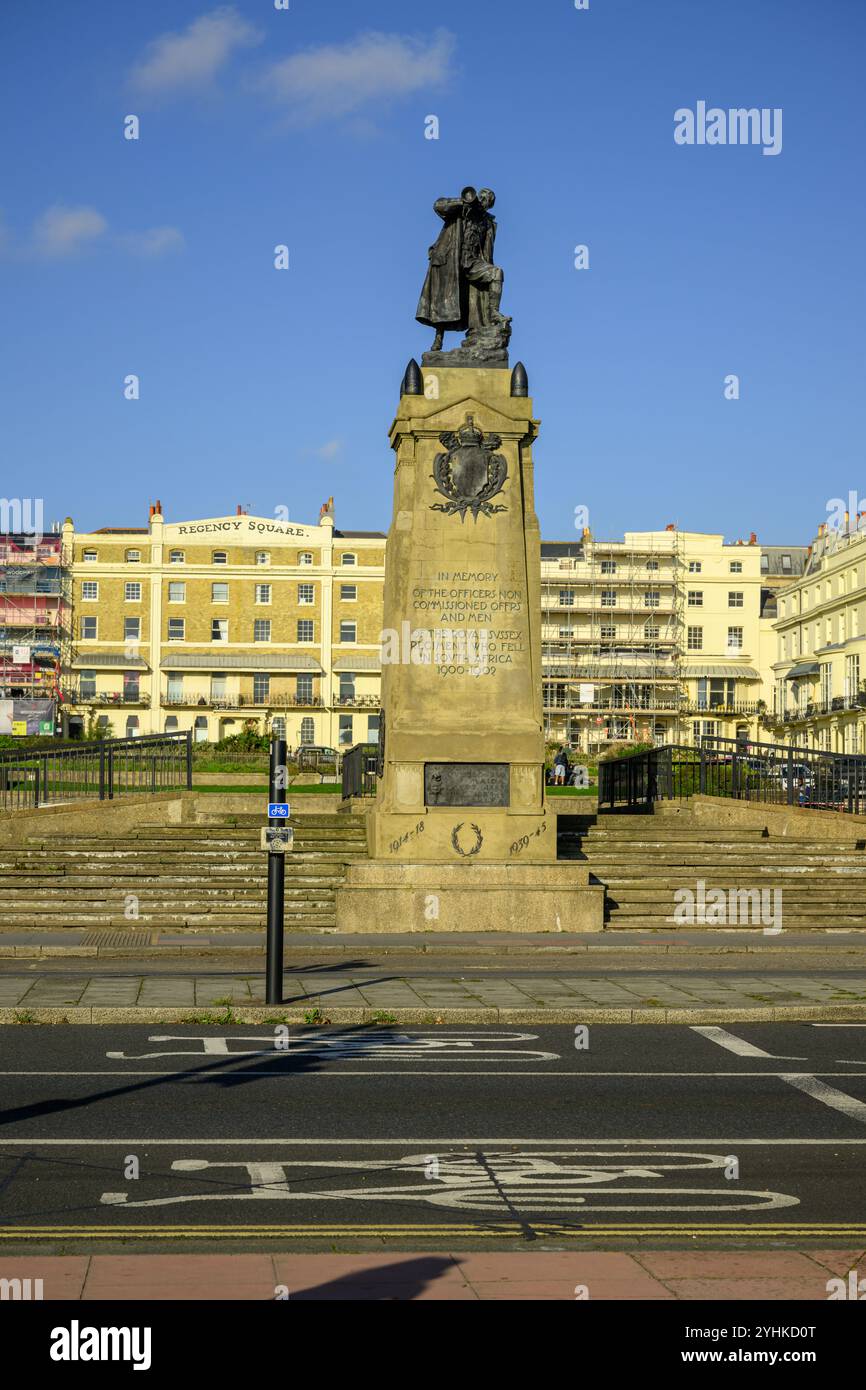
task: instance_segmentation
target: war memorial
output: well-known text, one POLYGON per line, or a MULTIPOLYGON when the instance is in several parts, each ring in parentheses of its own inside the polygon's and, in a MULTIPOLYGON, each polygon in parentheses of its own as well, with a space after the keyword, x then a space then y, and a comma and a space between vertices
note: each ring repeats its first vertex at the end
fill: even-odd
POLYGON ((589 884, 586 867, 557 863, 556 815, 545 799, 540 626, 540 530, 534 507, 533 446, 539 432, 523 363, 509 366, 510 319, 500 312, 504 273, 494 262, 493 192, 466 187, 459 197, 438 199, 433 208, 444 224, 434 245, 415 318, 435 330, 432 348, 406 367, 389 437, 395 460, 393 510, 386 548, 378 794, 367 816, 369 861, 349 865, 346 882, 337 895, 337 929, 343 931, 468 930, 589 931, 603 927, 603 889, 589 884), (444 348, 444 334, 464 332, 459 346, 444 348))

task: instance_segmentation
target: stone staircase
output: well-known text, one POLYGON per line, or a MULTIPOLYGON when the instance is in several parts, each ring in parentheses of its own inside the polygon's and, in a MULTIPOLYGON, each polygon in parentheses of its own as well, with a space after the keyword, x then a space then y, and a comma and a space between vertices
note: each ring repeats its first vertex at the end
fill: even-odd
MULTIPOLYGON (((655 814, 605 815, 576 824, 560 836, 560 856, 587 861, 592 879, 606 886, 606 924, 610 929, 700 929, 759 928, 764 924, 757 903, 727 901, 724 921, 674 921, 676 889, 688 889, 697 896, 699 879, 710 889, 781 889, 781 924, 787 931, 820 928, 866 928, 866 841, 847 831, 840 816, 839 837, 829 840, 774 835, 759 828, 714 827, 694 818, 687 806, 655 814)), ((773 915, 775 901, 771 895, 765 902, 773 915)), ((714 911, 707 903, 706 917, 714 911)))
MULTIPOLYGON (((263 928, 266 923, 267 854, 260 847, 261 815, 212 813, 205 824, 174 826, 142 826, 131 832, 85 835, 72 830, 57 837, 31 836, 17 846, 0 848, 0 931, 73 927, 176 929, 263 928)), ((364 815, 306 814, 293 818, 294 849, 285 856, 285 926, 297 930, 335 926, 335 895, 349 861, 367 857, 364 815)))

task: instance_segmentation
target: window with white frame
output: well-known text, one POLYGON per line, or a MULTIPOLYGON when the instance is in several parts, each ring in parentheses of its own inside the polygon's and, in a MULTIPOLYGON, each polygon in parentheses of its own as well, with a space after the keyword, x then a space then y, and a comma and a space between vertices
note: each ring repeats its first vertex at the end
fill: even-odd
POLYGON ((299 565, 310 566, 313 564, 313 554, 309 552, 300 552, 298 558, 299 565))
POLYGON ((296 701, 299 703, 311 703, 313 696, 313 677, 311 673, 303 673, 297 675, 296 682, 296 701))
POLYGON ((353 715, 349 714, 347 715, 341 714, 339 717, 339 730, 338 739, 340 748, 353 744, 353 715))
POLYGON ((744 605, 744 591, 728 591, 728 606, 731 608, 742 608, 744 605))
POLYGON ((171 617, 168 620, 168 642, 174 642, 183 641, 185 638, 185 618, 171 617))
POLYGON ((217 604, 227 604, 229 601, 229 587, 228 583, 220 582, 213 582, 211 588, 211 602, 217 604))
POLYGON ((692 607, 703 607, 703 591, 689 590, 687 594, 687 606, 692 607))
POLYGON ((254 673, 253 680, 253 699, 258 703, 267 702, 270 697, 270 676, 266 673, 254 673))
POLYGON ((353 621, 341 620, 340 625, 340 637, 339 639, 341 643, 354 643, 357 639, 357 624, 353 621))
POLYGON ((228 560, 227 552, 222 550, 212 551, 212 563, 223 565, 227 564, 228 560))
POLYGON ((575 591, 572 589, 560 589, 559 594, 559 606, 573 606, 575 601, 575 591))
POLYGON ((600 568, 602 574, 614 574, 616 571, 616 560, 602 560, 600 568))
POLYGON ((343 584, 340 587, 340 600, 346 602, 357 601, 357 585, 343 584))
POLYGON ((646 562, 646 569, 649 571, 658 571, 660 566, 658 560, 651 559, 646 562))
POLYGON ((271 584, 256 584, 255 589, 255 603, 261 605, 270 605, 271 601, 271 584))
POLYGON ((647 640, 658 640, 660 636, 660 626, 656 623, 646 623, 644 629, 644 638, 647 640))
POLYGON ((169 583, 168 588, 168 599, 169 603, 184 603, 186 600, 186 584, 182 581, 174 581, 169 583))
POLYGON ((98 552, 93 549, 84 549, 82 557, 84 563, 96 563, 98 560, 98 552))
POLYGON ((313 584, 298 584, 298 603, 305 606, 314 604, 315 596, 315 589, 313 584))
POLYGON ((341 555, 341 562, 343 566, 355 566, 357 561, 355 553, 346 552, 341 555))
POLYGON ((185 552, 182 550, 174 549, 169 552, 169 564, 181 564, 185 562, 185 552))
POLYGON ((141 602, 141 586, 140 582, 127 582, 125 585, 125 602, 141 602))
POLYGON ((727 631, 727 646, 729 651, 740 650, 743 646, 743 639, 744 629, 740 626, 730 626, 727 631))
POLYGON ((301 745, 310 745, 314 743, 315 735, 315 723, 313 717, 308 716, 301 719, 300 734, 300 741, 301 745))
POLYGON ((269 643, 271 640, 271 620, 255 619, 253 625, 254 629, 253 636, 254 643, 269 643))
POLYGON ((688 562, 688 569, 689 573, 700 573, 702 570, 702 562, 698 560, 692 560, 688 562))
POLYGON ((139 563, 141 559, 141 552, 137 549, 128 549, 125 553, 125 559, 127 563, 139 563))
POLYGON ((140 642, 141 622, 140 617, 124 617, 124 642, 140 642))
POLYGON ((218 643, 223 643, 228 642, 228 638, 229 624, 227 619, 223 619, 213 618, 211 624, 211 642, 218 643))
POLYGON ((255 565, 269 565, 271 561, 271 557, 270 552, 264 551, 257 551, 255 554, 255 565))
MULTIPOLYGON (((600 626, 600 636, 603 640, 608 639, 615 639, 616 635, 616 626, 612 623, 602 623, 600 626)), ((572 629, 560 629, 560 636, 566 635, 571 637, 572 633, 572 629)))
POLYGON ((180 702, 183 698, 183 678, 182 674, 170 673, 167 678, 167 700, 172 703, 180 702))
POLYGON ((845 682, 845 694, 847 699, 853 699, 859 691, 859 684, 860 658, 858 654, 846 655, 845 682))
POLYGON ((96 616, 83 616, 80 620, 80 636, 81 640, 97 640, 98 620, 96 616))
POLYGON ((297 620, 297 641, 300 643, 310 643, 314 641, 314 624, 313 620, 297 620))
POLYGON ((225 673, 212 673, 210 680, 210 696, 212 701, 219 700, 225 700, 227 697, 227 677, 225 673))
POLYGON ((687 629, 687 649, 695 651, 703 649, 703 628, 700 626, 689 626, 687 629))
POLYGON ((94 601, 98 599, 99 589, 98 581, 84 581, 82 584, 82 599, 86 601, 94 601))
POLYGON ((646 591, 644 594, 644 608, 652 608, 659 607, 660 603, 660 591, 646 591))
POLYGON ((95 697, 96 693, 96 672, 91 670, 82 670, 79 674, 79 697, 82 699, 87 699, 95 697))
POLYGON ((607 589, 601 591, 601 607, 612 607, 616 606, 616 591, 607 589))
POLYGON ((729 568, 729 572, 733 574, 738 574, 742 573, 742 562, 738 560, 730 561, 729 568))

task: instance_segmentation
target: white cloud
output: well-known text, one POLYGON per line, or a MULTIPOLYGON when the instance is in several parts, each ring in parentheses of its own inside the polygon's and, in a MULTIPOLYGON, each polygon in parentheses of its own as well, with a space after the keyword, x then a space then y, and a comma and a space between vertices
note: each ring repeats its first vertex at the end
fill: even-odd
POLYGON ((143 57, 132 69, 131 80, 134 87, 144 94, 159 94, 208 85, 229 60, 235 50, 259 42, 262 36, 232 6, 223 6, 194 20, 182 31, 163 34, 149 44, 143 57))
POLYGON ((341 453, 343 445, 343 441, 337 437, 326 442, 321 446, 313 451, 317 457, 327 462, 332 461, 341 453))
POLYGON ((441 29, 431 39, 373 32, 360 35, 345 44, 320 46, 300 52, 266 67, 256 85, 285 110, 294 124, 304 125, 358 115, 367 109, 444 83, 449 74, 454 46, 454 36, 441 29))
POLYGON ((86 248, 105 234, 108 225, 105 218, 93 207, 69 207, 57 204, 45 211, 37 220, 33 228, 32 248, 38 255, 51 260, 73 255, 86 248))
POLYGON ((183 235, 178 228, 171 226, 161 226, 148 229, 144 231, 125 234, 118 239, 121 245, 133 254, 148 258, 154 258, 183 248, 185 244, 183 235))

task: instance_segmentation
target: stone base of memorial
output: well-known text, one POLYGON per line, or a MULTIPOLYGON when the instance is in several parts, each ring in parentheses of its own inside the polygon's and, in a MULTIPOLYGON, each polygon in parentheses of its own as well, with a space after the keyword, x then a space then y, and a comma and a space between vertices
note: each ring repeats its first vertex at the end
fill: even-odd
POLYGON ((369 862, 348 865, 346 882, 337 892, 337 930, 343 932, 579 932, 603 930, 604 888, 589 884, 588 870, 578 864, 550 864, 484 863, 473 860, 465 864, 436 864, 369 862))

